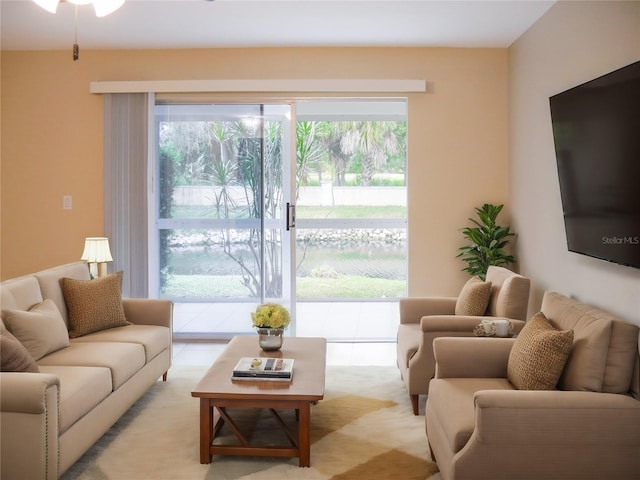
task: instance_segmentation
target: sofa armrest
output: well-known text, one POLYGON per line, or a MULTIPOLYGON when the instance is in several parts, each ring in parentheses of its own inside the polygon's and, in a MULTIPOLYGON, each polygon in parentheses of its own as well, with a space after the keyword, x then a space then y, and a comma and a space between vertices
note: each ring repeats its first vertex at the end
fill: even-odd
POLYGON ((413 323, 415 324, 420 323, 422 317, 429 315, 454 315, 457 297, 408 297, 399 299, 400 319, 400 324, 413 323))
POLYGON ((476 316, 456 315, 433 315, 424 317, 420 320, 422 332, 467 332, 472 333, 475 327, 484 320, 506 320, 512 323, 514 334, 518 334, 522 329, 525 323, 524 321, 503 317, 476 316))
POLYGON ((1 372, 0 375, 0 411, 7 412, 33 414, 38 414, 45 413, 48 406, 45 401, 45 393, 47 389, 52 388, 59 389, 59 379, 55 375, 42 373, 1 372))
MULTIPOLYGON (((476 392, 474 396, 475 429, 465 446, 453 456, 451 468, 456 478, 533 479, 597 478, 636 479, 640 467, 640 402, 627 395, 578 391, 557 391, 485 390, 476 392)), ((439 444, 441 458, 446 454, 446 446, 439 444)))
POLYGON ((139 298, 124 298, 122 301, 125 315, 128 321, 134 324, 141 325, 153 325, 164 326, 172 329, 173 311, 173 302, 168 300, 139 298))
POLYGON ((38 478, 54 480, 58 478, 59 458, 59 380, 55 375, 40 373, 1 372, 0 377, 0 453, 1 463, 0 478, 38 478))
POLYGON ((436 362, 436 378, 506 378, 508 360, 510 352, 515 340, 511 338, 451 337, 438 337, 433 340, 434 355, 436 362))
POLYGON ((564 448, 568 445, 575 447, 581 444, 602 444, 607 450, 616 445, 620 446, 640 448, 640 402, 628 395, 578 391, 563 391, 485 390, 476 392, 474 396, 476 415, 477 434, 483 442, 495 444, 502 443, 526 445, 529 450, 535 446, 546 447, 553 445, 564 448), (507 430, 510 435, 503 435, 507 430))

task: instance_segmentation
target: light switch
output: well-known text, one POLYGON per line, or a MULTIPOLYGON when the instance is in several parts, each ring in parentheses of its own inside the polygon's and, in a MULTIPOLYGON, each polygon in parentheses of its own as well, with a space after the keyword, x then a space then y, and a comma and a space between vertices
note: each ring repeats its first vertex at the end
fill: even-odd
POLYGON ((70 195, 64 195, 63 198, 63 209, 67 210, 71 210, 72 208, 72 196, 70 195))

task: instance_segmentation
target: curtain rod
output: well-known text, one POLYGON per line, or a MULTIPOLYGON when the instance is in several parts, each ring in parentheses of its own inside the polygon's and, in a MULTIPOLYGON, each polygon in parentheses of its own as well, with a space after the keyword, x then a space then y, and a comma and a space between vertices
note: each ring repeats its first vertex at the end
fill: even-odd
POLYGON ((195 92, 291 92, 295 93, 304 92, 327 93, 336 92, 359 93, 426 93, 426 80, 422 79, 235 79, 228 80, 162 80, 140 81, 95 81, 90 83, 90 93, 96 94, 115 93, 144 93, 148 92, 161 93, 178 92, 182 93, 195 92))

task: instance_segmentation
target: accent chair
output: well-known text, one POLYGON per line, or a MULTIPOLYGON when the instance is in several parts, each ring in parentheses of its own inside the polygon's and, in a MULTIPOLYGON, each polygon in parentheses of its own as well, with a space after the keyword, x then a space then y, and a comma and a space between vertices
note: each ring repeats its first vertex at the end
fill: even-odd
POLYGON ((527 313, 530 287, 530 279, 503 267, 490 266, 487 272, 485 283, 476 277, 468 281, 458 297, 411 297, 400 299, 400 323, 397 334, 397 363, 402 378, 410 395, 414 414, 419 415, 419 396, 428 394, 430 380, 435 376, 435 361, 432 342, 436 337, 474 337, 474 328, 484 319, 506 319, 511 322, 513 333, 519 332, 524 325, 527 313), (470 288, 477 291, 477 287, 485 291, 486 295, 483 304, 470 288))

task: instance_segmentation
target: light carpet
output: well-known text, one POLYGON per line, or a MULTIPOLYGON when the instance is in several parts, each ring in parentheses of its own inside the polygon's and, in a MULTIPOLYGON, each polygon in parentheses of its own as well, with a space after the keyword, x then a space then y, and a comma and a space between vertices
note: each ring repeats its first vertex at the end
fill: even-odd
MULTIPOLYGON (((235 479, 258 480, 301 479, 306 480, 352 480, 371 479, 436 480, 440 478, 437 467, 430 459, 425 431, 424 416, 413 416, 408 395, 395 367, 328 366, 327 370, 325 398, 311 409, 311 468, 298 468, 298 459, 252 457, 214 456, 211 465, 199 464, 199 399, 191 397, 191 392, 205 371, 205 367, 171 367, 167 383, 159 381, 63 476, 62 480, 83 479, 101 480, 194 479, 227 480, 235 479)), ((272 438, 275 443, 282 443, 283 438, 268 411, 244 410, 239 412, 243 431, 252 432, 253 438, 272 438)), ((287 421, 295 422, 294 412, 281 412, 287 421)), ((234 441, 232 435, 227 431, 222 440, 234 441)))

